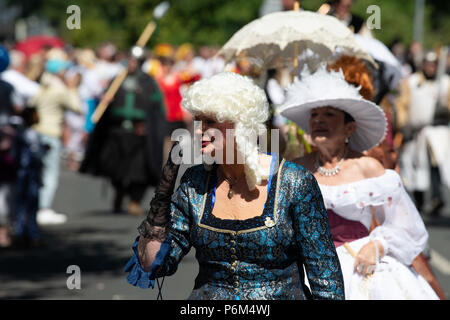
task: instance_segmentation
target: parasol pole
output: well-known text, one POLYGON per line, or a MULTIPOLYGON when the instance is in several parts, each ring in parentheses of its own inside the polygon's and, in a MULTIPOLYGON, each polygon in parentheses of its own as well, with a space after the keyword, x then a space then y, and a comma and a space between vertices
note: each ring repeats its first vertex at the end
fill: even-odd
MULTIPOLYGON (((126 68, 117 76, 116 76, 110 86, 101 100, 91 118, 93 123, 97 123, 105 112, 111 101, 125 79, 128 74, 128 69, 126 68)), ((150 21, 145 28, 136 42, 136 46, 142 50, 145 46, 150 38, 153 34, 156 28, 156 24, 155 21, 150 21)), ((161 18, 166 12, 169 6, 167 2, 163 2, 154 9, 154 14, 155 19, 161 18)))
POLYGON ((346 243, 345 241, 344 246, 345 248, 350 254, 353 258, 356 258, 357 255, 356 254, 347 241, 346 243))
MULTIPOLYGON (((294 66, 295 70, 294 79, 298 74, 298 44, 296 41, 294 44, 294 66)), ((300 1, 295 1, 294 6, 294 11, 298 12, 300 8, 300 1)))

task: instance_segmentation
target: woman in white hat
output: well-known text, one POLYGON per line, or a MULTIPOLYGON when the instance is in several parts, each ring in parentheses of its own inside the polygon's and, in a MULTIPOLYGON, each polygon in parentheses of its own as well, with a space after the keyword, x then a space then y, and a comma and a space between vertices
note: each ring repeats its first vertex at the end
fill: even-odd
POLYGON ((319 184, 327 210, 330 228, 339 257, 344 277, 346 299, 437 299, 436 295, 427 282, 410 268, 413 259, 425 248, 428 235, 420 215, 404 189, 400 176, 394 170, 386 170, 376 159, 365 156, 361 153, 379 144, 384 139, 387 128, 387 123, 383 110, 375 104, 362 98, 358 88, 346 82, 342 72, 327 71, 323 66, 313 74, 304 74, 301 81, 297 81, 288 89, 286 101, 281 110, 282 115, 295 122, 310 134, 317 151, 295 161, 312 172, 319 184), (374 215, 381 224, 370 231, 374 215))
MULTIPOLYGON (((252 136, 258 135, 268 117, 268 105, 264 91, 258 87, 248 78, 232 73, 225 72, 197 82, 190 87, 183 100, 183 107, 190 111, 202 125, 195 130, 201 137, 201 151, 204 155, 216 156, 216 163, 206 166, 201 164, 189 168, 181 179, 180 186, 171 198, 170 208, 166 210, 168 187, 158 188, 148 216, 139 229, 140 235, 133 246, 134 254, 126 268, 129 283, 142 288, 153 286, 155 278, 173 274, 182 258, 195 246, 200 271, 189 299, 344 299, 343 281, 338 259, 327 223, 326 212, 317 183, 312 175, 299 165, 284 160, 275 154, 269 155, 261 152, 252 136), (311 291, 304 286, 304 267, 311 291), (230 150, 233 157, 225 158, 230 150)), ((162 179, 164 185, 170 185, 176 178, 175 169, 170 156, 162 179)))

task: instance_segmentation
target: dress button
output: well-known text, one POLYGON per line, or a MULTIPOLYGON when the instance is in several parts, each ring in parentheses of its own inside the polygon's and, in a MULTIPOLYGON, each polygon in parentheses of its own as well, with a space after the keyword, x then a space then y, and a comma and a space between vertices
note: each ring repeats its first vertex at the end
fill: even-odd
POLYGON ((235 294, 239 293, 239 289, 238 288, 234 288, 234 292, 235 294))
POLYGON ((236 241, 235 240, 231 240, 230 242, 231 246, 235 247, 234 246, 236 245, 236 241))
POLYGON ((233 255, 236 254, 236 249, 235 248, 231 248, 230 251, 233 255))
POLYGON ((234 285, 236 288, 239 287, 239 283, 240 282, 236 281, 235 280, 234 285))
POLYGON ((239 278, 236 274, 233 278, 236 282, 238 282, 239 278))
POLYGON ((232 254, 231 259, 236 260, 237 260, 237 256, 235 255, 233 255, 232 254))
POLYGON ((231 272, 235 273, 236 272, 236 268, 235 267, 231 267, 231 272))

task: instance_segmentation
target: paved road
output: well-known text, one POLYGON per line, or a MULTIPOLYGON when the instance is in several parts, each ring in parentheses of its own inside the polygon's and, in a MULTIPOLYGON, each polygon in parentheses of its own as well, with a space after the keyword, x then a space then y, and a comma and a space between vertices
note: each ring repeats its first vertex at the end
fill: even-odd
MULTIPOLYGON (((58 226, 42 226, 42 233, 45 243, 42 248, 27 250, 0 250, 0 299, 10 298, 27 299, 156 299, 157 290, 136 288, 128 284, 123 269, 131 254, 131 245, 137 234, 136 229, 142 218, 125 215, 118 215, 110 212, 110 204, 112 203, 113 191, 104 180, 62 170, 60 180, 60 186, 57 193, 54 207, 58 211, 68 214, 68 223, 58 226), (72 265, 79 266, 81 273, 81 289, 68 289, 67 284, 68 277, 67 268, 72 265)), ((426 220, 427 226, 430 233, 430 244, 433 270, 448 296, 450 295, 450 213, 438 219, 426 220)), ((193 249, 183 260, 176 274, 165 279, 163 294, 164 299, 184 299, 190 294, 198 268, 193 249)), ((149 203, 153 190, 149 189, 143 203, 149 203)))

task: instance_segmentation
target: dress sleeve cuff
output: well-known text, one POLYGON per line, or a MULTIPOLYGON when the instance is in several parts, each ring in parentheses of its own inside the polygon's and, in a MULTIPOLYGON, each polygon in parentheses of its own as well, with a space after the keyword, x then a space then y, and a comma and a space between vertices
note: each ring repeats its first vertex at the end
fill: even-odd
POLYGON ((161 245, 160 250, 158 251, 149 271, 148 272, 144 271, 139 262, 137 247, 138 247, 139 235, 136 239, 132 247, 133 251, 133 255, 130 259, 125 267, 124 271, 129 273, 127 277, 127 282, 134 286, 144 289, 150 288, 154 289, 155 277, 155 272, 162 264, 169 252, 171 247, 171 239, 170 234, 166 239, 161 245))

